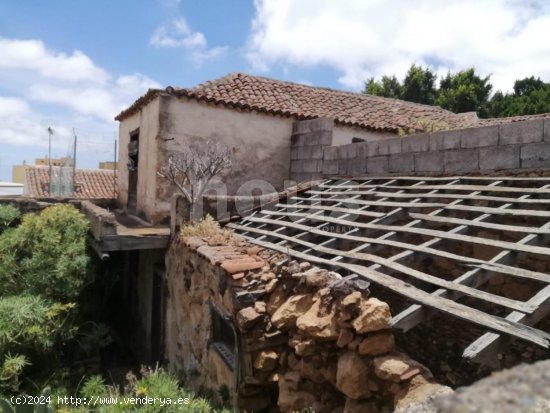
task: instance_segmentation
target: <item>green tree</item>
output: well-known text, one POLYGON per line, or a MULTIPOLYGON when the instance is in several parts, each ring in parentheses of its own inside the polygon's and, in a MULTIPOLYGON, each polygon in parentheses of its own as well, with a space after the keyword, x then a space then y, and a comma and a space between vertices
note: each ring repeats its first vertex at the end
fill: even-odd
POLYGON ((504 117, 524 115, 530 115, 550 112, 550 83, 546 83, 539 79, 532 76, 516 81, 513 88, 514 92, 505 94, 500 91, 495 93, 488 106, 488 115, 491 117, 504 117))
POLYGON ((424 68, 413 63, 409 69, 403 81, 402 94, 402 99, 408 101, 424 104, 434 105, 437 94, 436 84, 437 76, 428 67, 424 68))
POLYGON ((454 74, 448 73, 445 77, 441 79, 438 95, 435 103, 440 106, 453 112, 459 113, 476 111, 480 117, 484 117, 488 115, 487 106, 492 88, 490 81, 490 76, 483 78, 477 75, 474 68, 469 68, 471 69, 460 71, 454 74))
POLYGON ((363 93, 371 95, 379 96, 398 99, 402 99, 402 86, 398 80, 394 75, 390 76, 384 75, 379 82, 373 77, 367 80, 363 93))

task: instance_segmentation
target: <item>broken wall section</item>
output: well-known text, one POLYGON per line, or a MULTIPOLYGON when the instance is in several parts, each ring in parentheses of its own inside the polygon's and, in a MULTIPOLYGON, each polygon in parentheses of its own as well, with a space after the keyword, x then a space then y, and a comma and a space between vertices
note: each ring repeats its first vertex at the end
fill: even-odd
POLYGON ((219 240, 209 238, 189 237, 172 244, 167 257, 167 322, 165 356, 171 369, 178 371, 187 379, 187 385, 195 389, 208 388, 226 396, 226 401, 242 410, 256 411, 277 405, 283 413, 312 407, 316 412, 388 412, 433 394, 451 390, 435 383, 429 370, 396 349, 390 325, 391 311, 387 304, 371 296, 366 282, 343 279, 339 274, 314 267, 309 263, 292 261, 288 256, 248 244, 239 238, 219 240))

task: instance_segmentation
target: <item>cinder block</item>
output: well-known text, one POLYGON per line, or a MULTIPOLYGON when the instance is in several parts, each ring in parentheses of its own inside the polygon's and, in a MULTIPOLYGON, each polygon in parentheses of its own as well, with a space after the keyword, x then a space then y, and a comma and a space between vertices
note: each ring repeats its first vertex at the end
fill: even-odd
POLYGON ((323 147, 321 146, 314 146, 309 148, 311 148, 311 159, 323 159, 323 147))
POLYGON ((291 150, 290 155, 290 159, 292 160, 299 159, 299 156, 300 152, 298 147, 292 147, 291 150))
POLYGON ((295 160, 290 162, 290 172, 292 173, 296 173, 303 172, 303 161, 301 160, 295 160))
POLYGON ((414 168, 415 172, 444 172, 444 153, 441 151, 429 151, 431 152, 420 153, 414 154, 414 168))
POLYGON ((544 120, 544 140, 546 141, 550 141, 550 118, 544 120))
POLYGON ((318 119, 303 120, 294 122, 293 127, 293 134, 301 134, 319 131, 332 131, 333 129, 334 123, 333 119, 325 118, 316 118, 318 119))
POLYGON ((388 168, 389 172, 409 173, 414 172, 414 156, 411 152, 411 154, 405 154, 393 155, 389 156, 388 163, 388 168))
POLYGON ((524 145, 521 147, 520 154, 521 164, 521 168, 550 168, 550 143, 543 142, 545 143, 524 145))
POLYGON ((461 148, 471 148, 493 146, 498 145, 499 137, 499 126, 498 125, 494 126, 490 126, 475 128, 470 128, 461 130, 461 148))
POLYGON ((304 135, 293 134, 292 136, 291 134, 291 147, 300 147, 305 145, 305 142, 304 135))
POLYGON ((302 160, 302 170, 303 172, 314 173, 318 173, 322 172, 322 160, 308 159, 310 160, 302 160))
POLYGON ((380 173, 388 173, 389 169, 388 156, 379 156, 375 157, 371 157, 366 159, 366 167, 367 173, 371 174, 380 173))
POLYGON ((404 153, 429 151, 430 147, 430 134, 418 134, 420 135, 415 135, 402 138, 402 152, 404 153))
POLYGON ((369 156, 378 155, 383 155, 398 154, 402 152, 402 144, 403 138, 397 138, 393 139, 383 139, 375 141, 377 145, 378 151, 375 153, 369 155, 369 156))
POLYGON ((324 160, 322 166, 322 171, 323 175, 338 175, 339 171, 339 161, 337 160, 329 160, 331 161, 324 160))
POLYGON ((303 135, 304 137, 304 144, 307 146, 321 145, 326 146, 330 146, 332 143, 332 131, 317 131, 311 132, 303 135))
POLYGON ((520 147, 516 145, 506 145, 502 146, 496 146, 480 148, 479 161, 480 171, 488 170, 492 170, 515 169, 520 168, 520 147))
POLYGON ((348 160, 344 159, 340 159, 338 162, 339 167, 338 172, 339 175, 346 175, 347 171, 347 164, 348 160))
POLYGON ((463 172, 474 171, 479 170, 479 150, 475 149, 470 149, 468 150, 465 149, 461 150, 453 150, 444 152, 444 172, 463 172))
POLYGON ((340 149, 341 158, 344 159, 355 159, 357 156, 357 144, 346 144, 348 145, 343 145, 339 147, 340 149))
POLYGON ((328 147, 324 147, 323 150, 323 159, 326 160, 330 161, 339 159, 340 155, 340 152, 339 147, 335 146, 330 146, 328 147))
POLYGON ((541 118, 536 120, 514 122, 500 125, 500 136, 499 143, 500 145, 515 144, 522 144, 533 143, 542 141, 543 135, 544 122, 541 118))
POLYGON ((353 176, 360 175, 364 175, 366 172, 366 164, 368 160, 366 159, 352 159, 354 160, 349 160, 347 164, 347 175, 353 176))
POLYGON ((461 130, 455 130, 451 131, 443 131, 437 132, 430 134, 430 150, 432 151, 443 150, 456 149, 460 148, 460 143, 462 132, 461 130))

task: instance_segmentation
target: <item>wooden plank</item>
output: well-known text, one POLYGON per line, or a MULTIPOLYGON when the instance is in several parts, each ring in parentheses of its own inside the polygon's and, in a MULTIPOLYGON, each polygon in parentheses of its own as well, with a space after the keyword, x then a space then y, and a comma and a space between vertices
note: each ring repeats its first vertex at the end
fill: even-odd
MULTIPOLYGON (((323 201, 362 205, 367 205, 389 207, 414 208, 440 208, 450 210, 458 210, 470 212, 477 212, 502 215, 524 216, 545 217, 550 217, 550 211, 523 209, 503 209, 487 207, 456 205, 451 205, 443 203, 422 203, 400 202, 394 202, 378 201, 351 199, 334 198, 332 199, 323 199, 323 201)), ((310 198, 298 197, 292 197, 292 199, 306 201, 310 198)))
MULTIPOLYGON (((334 212, 338 212, 348 214, 350 214, 350 209, 346 208, 313 205, 303 204, 285 204, 277 203, 275 207, 287 209, 310 209, 327 211, 334 212)), ((377 212, 371 211, 367 211, 356 209, 354 209, 352 213, 355 215, 358 215, 378 218, 387 215, 384 213, 377 212)))
POLYGON ((488 222, 479 221, 455 218, 451 217, 432 216, 428 214, 412 213, 407 214, 412 218, 427 221, 452 224, 465 225, 471 227, 479 227, 494 230, 509 232, 531 233, 536 234, 550 234, 550 229, 545 229, 538 227, 533 227, 517 226, 497 224, 488 222))
MULTIPOLYGON (((255 244, 284 253, 297 258, 321 265, 333 266, 356 273, 366 279, 389 289, 401 295, 442 312, 479 325, 485 328, 526 340, 546 348, 550 347, 550 334, 533 328, 491 315, 444 298, 435 296, 418 289, 407 283, 380 272, 369 269, 359 265, 336 262, 309 254, 302 253, 291 248, 255 239, 251 237, 245 237, 255 244)), ((312 245, 312 250, 317 246, 312 245)))
MULTIPOLYGON (((464 350, 463 357, 476 362, 491 360, 496 354, 501 342, 502 338, 499 334, 491 333, 486 333, 475 341, 464 350)), ((521 323, 525 325, 534 325, 543 318, 550 312, 550 286, 547 286, 528 301, 537 304, 540 310, 528 316, 519 312, 513 312, 506 317, 507 320, 514 322, 521 323)))
MULTIPOLYGON (((550 189, 522 187, 499 186, 477 185, 468 185, 462 184, 460 185, 419 185, 413 188, 412 186, 386 186, 386 188, 393 189, 403 189, 426 190, 464 191, 498 192, 505 192, 527 194, 550 194, 550 189)), ((357 185, 343 185, 338 188, 347 189, 356 189, 360 187, 357 185)), ((363 186, 361 188, 377 188, 381 185, 372 184, 363 186)), ((320 185, 321 188, 326 188, 328 187, 320 185)), ((498 180, 502 180, 499 176, 498 180)), ((330 191, 326 193, 331 193, 330 191)))
POLYGON ((382 225, 378 224, 362 223, 321 216, 317 216, 300 213, 269 211, 260 211, 270 215, 283 215, 289 217, 303 217, 308 219, 348 226, 386 231, 390 231, 410 233, 451 240, 472 243, 482 245, 489 245, 498 248, 529 253, 533 253, 543 255, 550 255, 550 248, 535 246, 527 246, 511 242, 496 240, 485 238, 458 234, 442 231, 429 229, 400 226, 382 225))
MULTIPOLYGON (((435 176, 397 176, 393 175, 385 176, 384 175, 376 176, 369 175, 368 179, 373 180, 378 180, 393 179, 399 181, 416 181, 420 180, 431 181, 465 180, 468 181, 493 181, 497 180, 504 181, 542 181, 540 182, 550 181, 550 177, 532 177, 526 176, 522 177, 514 176, 500 176, 496 177, 492 176, 451 176, 447 177, 435 176)), ((362 177, 357 179, 353 181, 361 181, 362 177)))
POLYGON ((435 198, 445 199, 455 199, 479 201, 503 202, 510 203, 541 204, 550 204, 550 199, 515 198, 480 195, 463 194, 441 193, 409 193, 387 192, 382 192, 378 191, 371 194, 377 197, 407 199, 418 198, 437 199, 435 198))
MULTIPOLYGON (((455 283, 427 274, 390 260, 375 255, 363 253, 345 251, 322 246, 293 237, 270 231, 248 227, 247 231, 254 232, 269 237, 276 237, 291 242, 300 244, 319 252, 339 256, 375 263, 390 269, 407 275, 427 283, 451 290, 460 292, 475 298, 520 311, 530 313, 536 310, 536 306, 528 306, 521 302, 478 290, 470 287, 455 283)), ((303 225, 291 223, 286 223, 289 227, 305 231, 309 231, 309 227, 303 225)), ((230 228, 241 230, 245 227, 234 224, 230 224, 230 228)))

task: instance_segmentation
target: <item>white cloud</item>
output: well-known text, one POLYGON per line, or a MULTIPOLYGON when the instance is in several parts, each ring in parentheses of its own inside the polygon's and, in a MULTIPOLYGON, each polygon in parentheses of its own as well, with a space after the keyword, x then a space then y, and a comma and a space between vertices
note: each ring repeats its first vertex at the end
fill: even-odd
POLYGON ((543 0, 524 1, 514 0, 418 0, 413 2, 404 0, 302 0, 298 2, 290 0, 255 0, 256 13, 247 47, 247 57, 255 69, 265 71, 275 64, 291 64, 301 66, 328 65, 342 73, 339 81, 346 87, 360 89, 367 77, 394 73, 401 78, 411 63, 431 64, 439 74, 475 66, 482 75, 492 74, 492 81, 496 88, 507 90, 511 88, 515 79, 534 75, 550 81, 550 4, 543 0))
POLYGON ((65 151, 73 138, 72 126, 86 135, 86 139, 81 142, 81 149, 112 152, 112 134, 116 129, 115 116, 149 88, 159 88, 159 84, 146 76, 138 73, 115 76, 97 65, 83 52, 77 51, 67 54, 48 49, 40 40, 0 39, 0 68, 2 75, 0 79, 0 89, 11 96, 0 96, 0 143, 16 145, 42 147, 47 146, 48 138, 45 127, 52 125, 56 131, 53 146, 65 151))
POLYGON ((163 48, 184 48, 190 53, 190 57, 196 66, 200 67, 204 62, 213 60, 224 53, 228 48, 221 46, 208 48, 207 40, 205 36, 202 32, 193 32, 184 17, 180 17, 160 26, 153 34, 150 39, 150 44, 156 47, 163 48))
POLYGON ((0 68, 22 70, 30 70, 36 72, 41 76, 45 78, 62 80, 69 82, 79 82, 84 81, 102 84, 108 81, 109 77, 108 73, 103 69, 95 65, 90 58, 80 51, 76 50, 70 56, 63 53, 48 50, 40 40, 23 40, 0 38, 0 68))

